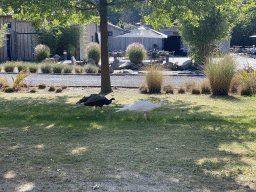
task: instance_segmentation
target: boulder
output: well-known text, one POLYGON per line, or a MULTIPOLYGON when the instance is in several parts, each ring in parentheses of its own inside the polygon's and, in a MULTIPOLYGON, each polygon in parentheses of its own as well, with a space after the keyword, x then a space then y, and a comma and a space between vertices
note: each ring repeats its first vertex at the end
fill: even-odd
POLYGON ((87 61, 76 61, 76 65, 84 66, 86 62, 87 61))
POLYGON ((118 70, 119 68, 119 60, 117 59, 115 59, 111 65, 111 69, 114 70, 118 70))
POLYGON ((91 64, 96 66, 96 65, 95 61, 91 58, 89 58, 86 62, 87 64, 91 64))
POLYGON ((179 66, 179 70, 185 70, 189 69, 192 65, 192 61, 190 60, 188 60, 184 62, 180 65, 179 66))

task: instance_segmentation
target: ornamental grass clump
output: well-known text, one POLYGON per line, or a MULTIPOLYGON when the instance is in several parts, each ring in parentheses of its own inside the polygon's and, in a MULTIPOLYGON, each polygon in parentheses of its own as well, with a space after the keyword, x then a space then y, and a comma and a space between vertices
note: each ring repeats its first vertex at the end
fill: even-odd
POLYGON ((101 49, 99 44, 94 42, 92 42, 88 44, 85 49, 86 56, 85 60, 88 60, 90 58, 94 60, 96 62, 94 63, 98 65, 101 57, 101 49))
POLYGON ((64 66, 59 64, 53 64, 52 67, 53 73, 61 73, 64 68, 64 66))
POLYGON ((91 64, 87 64, 86 66, 85 64, 84 71, 87 73, 97 73, 98 71, 98 67, 95 66, 91 64))
POLYGON ((225 55, 223 58, 217 60, 217 61, 212 59, 207 63, 205 68, 205 72, 209 80, 212 92, 213 95, 218 96, 223 96, 228 95, 228 94, 230 87, 231 81, 235 73, 235 70, 236 64, 233 58, 229 55, 225 55))
POLYGON ((4 68, 5 72, 13 72, 15 67, 16 66, 14 62, 7 62, 4 64, 4 68))
POLYGON ((238 70, 238 74, 235 76, 238 78, 243 82, 243 88, 241 88, 245 91, 242 91, 247 93, 245 94, 251 93, 248 95, 251 95, 256 94, 256 70, 255 70, 250 67, 246 68, 248 69, 238 70), (247 90, 249 91, 246 91, 247 90))
POLYGON ((49 58, 50 54, 50 49, 47 45, 41 44, 40 44, 36 46, 34 50, 34 56, 36 61, 38 62, 42 62, 44 59, 49 58))
POLYGON ((167 94, 170 93, 168 94, 173 94, 174 92, 174 87, 170 84, 167 85, 163 87, 163 91, 167 94))
POLYGON ((126 50, 126 57, 133 63, 140 63, 147 58, 147 54, 145 49, 143 45, 139 43, 133 43, 129 45, 128 46, 126 50))
POLYGON ((161 91, 162 86, 163 82, 163 76, 161 72, 160 71, 162 68, 158 66, 157 66, 152 65, 146 68, 147 71, 146 76, 146 83, 148 88, 148 92, 151 93, 160 93, 161 91))
POLYGON ((28 67, 28 63, 22 62, 14 62, 16 67, 18 68, 18 71, 26 71, 28 67))
POLYGON ((45 64, 40 65, 42 73, 51 73, 52 71, 52 65, 48 63, 43 63, 45 64))
POLYGON ((28 68, 31 74, 32 73, 36 73, 37 72, 39 67, 38 66, 37 64, 28 64, 28 68))
POLYGON ((208 78, 207 80, 203 80, 200 85, 201 90, 201 94, 211 94, 211 89, 210 84, 208 78))

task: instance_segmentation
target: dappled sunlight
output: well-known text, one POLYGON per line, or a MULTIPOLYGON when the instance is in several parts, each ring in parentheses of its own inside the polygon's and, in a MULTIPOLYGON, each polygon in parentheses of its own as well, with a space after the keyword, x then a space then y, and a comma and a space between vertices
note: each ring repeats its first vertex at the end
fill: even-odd
POLYGON ((250 154, 255 155, 256 153, 256 143, 252 142, 245 142, 241 143, 235 142, 231 142, 233 143, 228 143, 220 144, 219 149, 221 151, 229 152, 231 153, 241 155, 239 156, 250 155, 250 154))
POLYGON ((3 177, 7 179, 10 179, 15 178, 16 174, 14 171, 7 171, 9 172, 5 173, 3 177))
POLYGON ((78 155, 86 151, 87 151, 87 147, 80 147, 73 149, 71 152, 72 155, 78 155))
POLYGON ((35 148, 39 149, 43 149, 44 148, 44 144, 39 144, 41 145, 36 145, 35 148))
POLYGON ((51 124, 47 126, 46 125, 46 129, 49 129, 55 126, 55 124, 53 123, 51 124))
POLYGON ((23 128, 23 131, 28 131, 30 127, 31 126, 27 126, 23 128))
POLYGON ((19 192, 24 192, 34 190, 32 189, 36 186, 35 185, 34 183, 25 183, 16 188, 16 191, 19 192))

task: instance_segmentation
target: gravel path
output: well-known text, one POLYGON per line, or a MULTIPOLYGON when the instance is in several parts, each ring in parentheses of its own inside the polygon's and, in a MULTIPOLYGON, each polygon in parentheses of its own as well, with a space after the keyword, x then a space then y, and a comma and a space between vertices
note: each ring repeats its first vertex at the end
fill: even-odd
MULTIPOLYGON (((25 79, 30 86, 34 86, 38 84, 44 82, 47 86, 53 84, 57 86, 63 84, 67 86, 101 86, 101 75, 89 75, 85 74, 75 75, 67 75, 45 74, 33 74, 25 79)), ((111 75, 111 85, 119 87, 138 87, 145 83, 145 75, 111 75)), ((165 78, 164 84, 169 84, 170 82, 173 86, 178 87, 186 82, 193 81, 199 83, 207 77, 203 76, 180 75, 166 75, 165 78)), ((241 69, 245 66, 250 66, 256 70, 256 59, 239 56, 234 56, 237 63, 237 69, 241 69)), ((12 81, 11 78, 12 77, 16 78, 16 74, 12 73, 12 74, 1 73, 2 78, 9 77, 10 82, 12 81)))

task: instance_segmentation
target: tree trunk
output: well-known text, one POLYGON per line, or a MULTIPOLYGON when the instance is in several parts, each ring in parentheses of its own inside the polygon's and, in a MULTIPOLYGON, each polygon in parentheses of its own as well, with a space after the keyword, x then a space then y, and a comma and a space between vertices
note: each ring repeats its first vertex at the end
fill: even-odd
POLYGON ((108 47, 108 35, 107 16, 107 0, 100 0, 100 21, 101 39, 101 92, 104 93, 108 93, 112 91, 111 87, 110 78, 109 66, 108 47))

